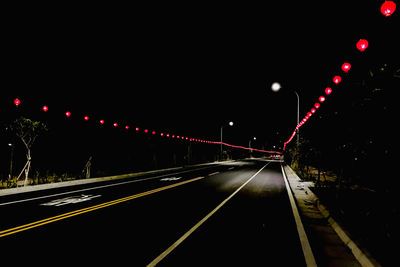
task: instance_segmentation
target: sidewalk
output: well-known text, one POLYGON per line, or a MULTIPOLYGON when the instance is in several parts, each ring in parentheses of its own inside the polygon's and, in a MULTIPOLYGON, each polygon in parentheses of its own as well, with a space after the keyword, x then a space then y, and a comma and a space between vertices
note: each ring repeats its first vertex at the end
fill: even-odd
POLYGON ((309 188, 313 182, 303 182, 289 166, 285 165, 284 169, 292 191, 297 203, 314 255, 319 266, 380 266, 378 263, 366 256, 348 236, 344 231, 329 214, 325 207, 320 204, 318 198, 309 188))

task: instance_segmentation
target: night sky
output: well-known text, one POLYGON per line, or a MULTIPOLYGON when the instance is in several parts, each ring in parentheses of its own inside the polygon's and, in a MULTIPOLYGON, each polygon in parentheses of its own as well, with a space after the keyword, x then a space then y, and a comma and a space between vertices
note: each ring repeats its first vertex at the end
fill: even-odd
MULTIPOLYGON (((341 72, 340 67, 343 62, 352 60, 353 66, 359 64, 355 43, 361 38, 377 40, 386 33, 387 20, 379 13, 380 1, 352 1, 298 2, 274 1, 260 5, 237 3, 222 4, 190 3, 175 4, 165 3, 138 4, 127 6, 94 5, 90 6, 36 7, 38 11, 32 12, 29 7, 9 9, 8 18, 3 20, 2 44, 2 76, 1 105, 6 107, 18 96, 26 106, 39 109, 44 103, 51 109, 68 110, 89 114, 93 118, 104 117, 158 130, 167 130, 218 141, 220 126, 234 120, 235 126, 226 133, 236 137, 237 145, 246 145, 250 137, 256 136, 261 144, 287 140, 296 125, 296 97, 291 90, 297 90, 301 99, 301 118, 308 111, 326 86, 332 85, 331 78, 341 72), (278 94, 270 90, 271 83, 279 80, 283 88, 278 94)), ((371 43, 370 58, 378 58, 375 54, 384 43, 371 43)))

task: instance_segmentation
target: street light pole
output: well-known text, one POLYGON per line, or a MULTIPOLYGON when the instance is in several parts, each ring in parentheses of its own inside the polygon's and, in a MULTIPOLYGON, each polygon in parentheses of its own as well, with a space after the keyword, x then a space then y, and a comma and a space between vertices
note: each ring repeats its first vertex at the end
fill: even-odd
POLYGON ((9 175, 9 179, 13 178, 12 177, 13 161, 13 157, 14 145, 11 143, 8 144, 8 145, 10 148, 10 162, 9 175))
MULTIPOLYGON (((297 98, 297 124, 298 126, 300 122, 299 119, 300 105, 300 101, 299 94, 294 90, 292 90, 295 94, 297 98)), ((277 92, 282 88, 280 84, 281 83, 275 82, 271 85, 271 90, 275 92, 277 92)), ((298 127, 296 132, 297 136, 297 147, 299 144, 299 131, 298 127)))
MULTIPOLYGON (((220 130, 220 144, 221 142, 220 147, 220 158, 222 161, 223 153, 223 129, 224 125, 221 125, 220 130)), ((231 120, 229 123, 229 126, 233 126, 233 122, 231 120)))
POLYGON ((222 160, 223 152, 223 144, 222 146, 223 138, 223 126, 221 126, 220 129, 220 160, 222 160))
MULTIPOLYGON (((298 126, 300 122, 299 121, 299 114, 300 110, 299 112, 300 106, 300 99, 298 93, 296 91, 292 91, 296 94, 297 98, 297 124, 298 126)), ((299 128, 297 128, 297 133, 296 131, 297 139, 297 148, 299 145, 299 128)))

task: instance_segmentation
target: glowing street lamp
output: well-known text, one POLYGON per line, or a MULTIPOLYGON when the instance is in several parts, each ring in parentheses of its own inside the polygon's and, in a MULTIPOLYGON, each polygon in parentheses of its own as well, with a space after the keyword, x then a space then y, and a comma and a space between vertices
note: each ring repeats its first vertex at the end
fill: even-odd
POLYGON ((274 82, 271 87, 272 91, 277 92, 281 89, 281 87, 280 83, 276 82, 274 82))

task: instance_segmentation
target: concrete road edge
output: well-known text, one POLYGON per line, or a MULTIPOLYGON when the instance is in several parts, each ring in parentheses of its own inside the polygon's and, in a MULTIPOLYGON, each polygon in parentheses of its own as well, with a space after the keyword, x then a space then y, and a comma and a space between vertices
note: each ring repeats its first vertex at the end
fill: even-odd
MULTIPOLYGON (((325 218, 326 218, 333 229, 342 241, 349 249, 357 260, 361 265, 366 267, 381 266, 378 262, 369 255, 369 253, 362 250, 357 245, 346 232, 332 217, 328 209, 322 204, 320 202, 317 196, 307 187, 308 192, 314 195, 311 197, 315 198, 316 203, 317 207, 325 218)), ((283 163, 282 165, 284 170, 290 170, 290 172, 300 180, 301 180, 291 167, 283 163)), ((291 184, 289 179, 289 183, 292 190, 293 185, 291 184)), ((297 198, 296 201, 300 201, 297 198)), ((295 197, 297 195, 293 194, 295 197)))

